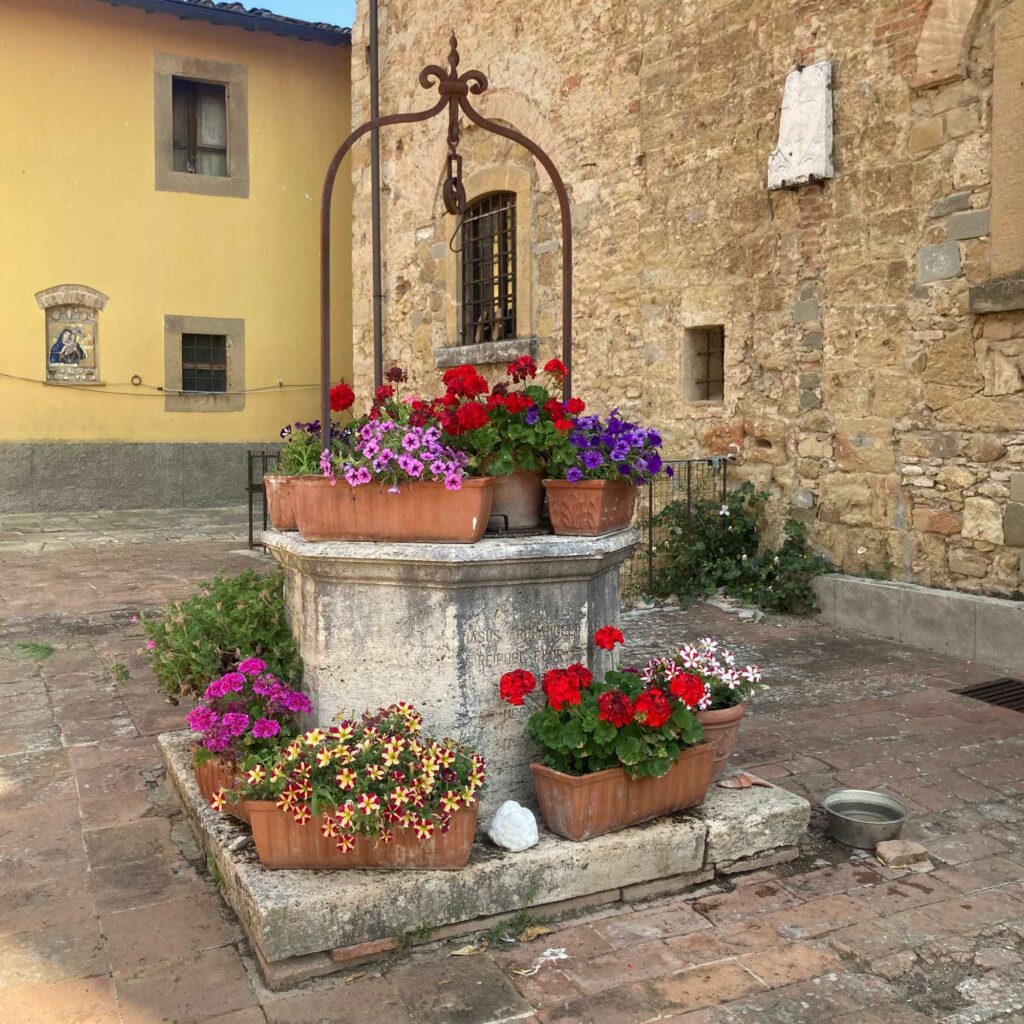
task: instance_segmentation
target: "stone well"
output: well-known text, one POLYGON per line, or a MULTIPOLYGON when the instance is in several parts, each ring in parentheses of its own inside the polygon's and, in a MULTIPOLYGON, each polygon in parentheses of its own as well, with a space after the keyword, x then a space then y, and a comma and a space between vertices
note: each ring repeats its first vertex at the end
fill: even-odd
POLYGON ((594 650, 589 638, 598 627, 619 622, 619 569, 638 541, 637 531, 629 529, 593 539, 542 535, 526 537, 488 537, 473 545, 345 542, 306 543, 296 533, 266 532, 262 542, 286 570, 289 617, 305 666, 304 683, 320 722, 402 700, 410 701, 423 713, 428 734, 471 742, 487 759, 489 785, 480 805, 485 818, 505 799, 533 802, 529 765, 533 755, 526 732, 527 708, 512 708, 498 699, 499 677, 508 670, 523 666, 539 676, 548 668, 583 661, 598 675, 608 667, 605 653, 594 650))

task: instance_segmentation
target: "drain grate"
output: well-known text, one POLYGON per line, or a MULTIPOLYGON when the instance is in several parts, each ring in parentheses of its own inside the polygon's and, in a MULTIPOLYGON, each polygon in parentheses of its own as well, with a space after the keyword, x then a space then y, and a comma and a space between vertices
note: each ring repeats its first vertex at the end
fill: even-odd
POLYGON ((997 706, 1024 713, 1024 681, 1011 678, 1000 678, 954 691, 959 694, 997 706))

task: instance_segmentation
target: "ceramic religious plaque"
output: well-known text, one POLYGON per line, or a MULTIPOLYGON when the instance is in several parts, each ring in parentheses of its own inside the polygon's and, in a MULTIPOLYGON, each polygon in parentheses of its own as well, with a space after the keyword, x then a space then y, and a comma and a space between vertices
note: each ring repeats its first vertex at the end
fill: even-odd
POLYGON ((81 285, 62 285, 37 293, 36 298, 45 315, 45 346, 46 380, 50 382, 71 383, 98 383, 97 319, 108 298, 101 293, 81 285))

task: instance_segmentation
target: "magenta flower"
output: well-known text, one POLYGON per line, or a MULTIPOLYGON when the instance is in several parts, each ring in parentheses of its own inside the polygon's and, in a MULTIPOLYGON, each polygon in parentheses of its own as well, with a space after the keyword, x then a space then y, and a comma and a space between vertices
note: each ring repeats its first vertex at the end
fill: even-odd
POLYGON ((222 724, 231 736, 240 736, 248 730, 250 723, 250 719, 248 715, 240 712, 233 712, 223 715, 222 724))
POLYGON ((270 738, 277 735, 280 731, 280 725, 275 719, 261 718, 254 723, 252 730, 253 737, 259 739, 270 738))
POLYGON ((192 709, 186 717, 190 729, 195 732, 205 732, 218 723, 218 715, 211 708, 201 705, 192 709))
POLYGON ((265 662, 258 658, 252 657, 242 661, 238 667, 238 671, 243 674, 249 676, 257 676, 266 671, 267 666, 265 662))
POLYGON ((145 647, 147 651, 151 651, 155 649, 157 645, 154 640, 151 639, 146 641, 145 647))

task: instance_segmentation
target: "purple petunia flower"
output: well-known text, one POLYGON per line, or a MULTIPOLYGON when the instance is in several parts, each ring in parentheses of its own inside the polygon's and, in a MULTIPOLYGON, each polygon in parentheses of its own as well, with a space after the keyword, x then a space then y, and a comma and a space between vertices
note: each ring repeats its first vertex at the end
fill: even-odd
POLYGON ((566 480, 574 483, 580 481, 584 475, 578 467, 574 466, 568 469, 566 473, 566 480))
POLYGON ((590 449, 581 453, 580 460, 586 469, 594 469, 601 465, 604 460, 600 452, 590 449))
POLYGON ((524 420, 525 424, 531 426, 536 424, 540 418, 540 410, 535 404, 525 413, 524 420))

